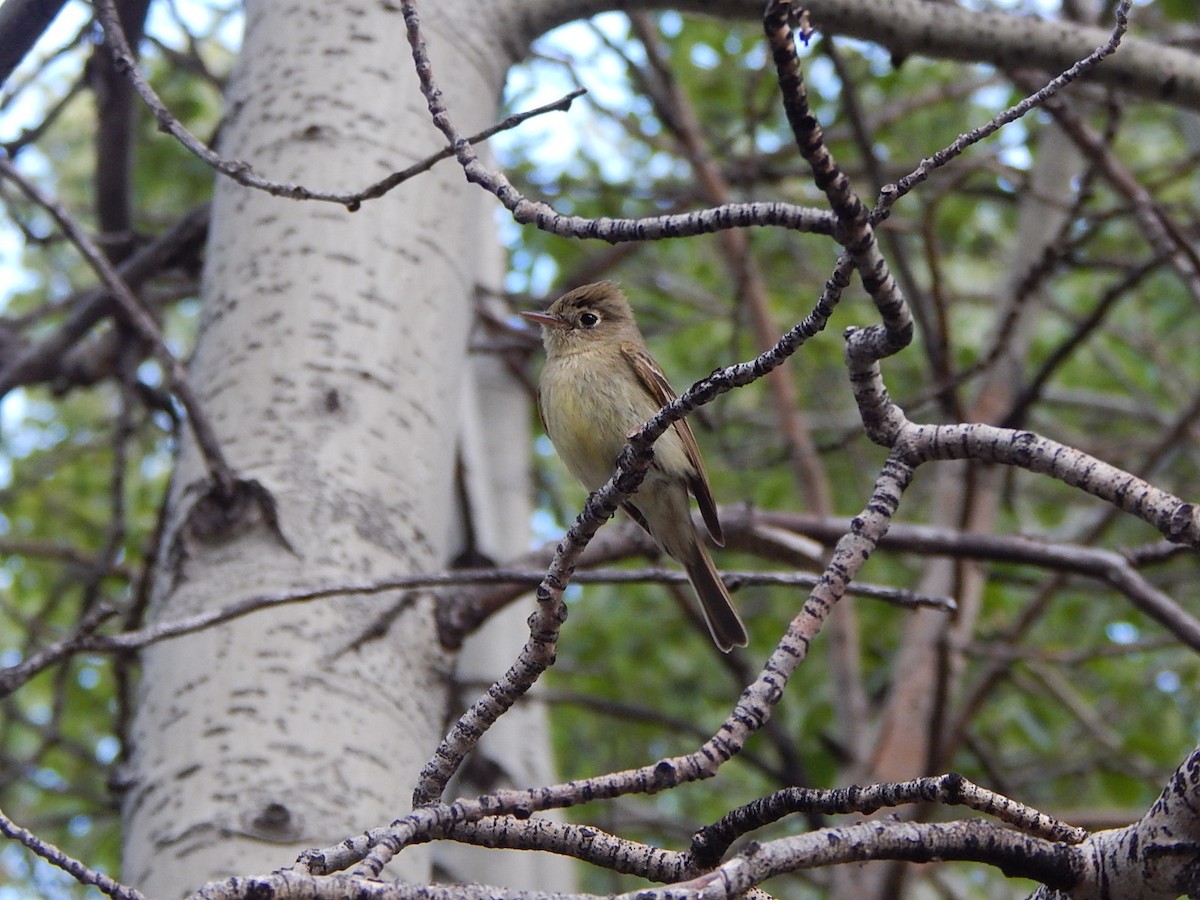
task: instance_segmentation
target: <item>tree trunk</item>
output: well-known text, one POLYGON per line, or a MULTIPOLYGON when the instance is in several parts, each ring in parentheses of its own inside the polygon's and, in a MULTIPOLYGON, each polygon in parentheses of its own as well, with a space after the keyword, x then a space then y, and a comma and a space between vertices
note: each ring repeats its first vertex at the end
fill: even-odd
MULTIPOLYGON (((259 485, 234 508, 210 495, 199 453, 190 441, 181 448, 152 603, 152 621, 168 621, 248 597, 355 583, 441 568, 456 554, 456 455, 481 247, 495 247, 486 200, 450 161, 353 213, 336 206, 274 198, 222 180, 218 183, 203 289, 203 323, 190 377, 236 471, 259 485)), ((145 655, 124 804, 124 878, 154 898, 176 896, 229 873, 264 872, 290 863, 301 848, 329 845, 408 810, 413 778, 445 729, 453 658, 438 646, 430 597, 409 597, 384 637, 359 638, 402 597, 385 595, 343 598, 285 606, 153 647, 145 655)), ((272 178, 337 190, 359 188, 440 148, 413 73, 400 10, 387 4, 352 6, 311 1, 248 4, 244 48, 229 88, 220 150, 272 178)), ((464 129, 491 122, 508 57, 484 18, 457 0, 423 9, 437 73, 464 129)), ((480 483, 526 496, 527 444, 508 441, 504 474, 487 473, 480 483)), ((488 525, 509 542, 490 551, 503 554, 524 543, 524 505, 488 525)), ((397 863, 407 878, 428 879, 429 860, 409 851, 397 863)), ((510 634, 509 657, 523 636, 510 634)), ((525 432, 528 412, 515 417, 525 432)))

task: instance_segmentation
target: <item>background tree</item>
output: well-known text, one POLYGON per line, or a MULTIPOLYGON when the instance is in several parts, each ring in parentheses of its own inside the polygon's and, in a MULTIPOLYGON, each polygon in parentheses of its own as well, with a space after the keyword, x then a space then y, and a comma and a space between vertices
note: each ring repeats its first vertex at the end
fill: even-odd
MULTIPOLYGON (((540 48, 509 82, 508 105, 527 110, 587 82, 590 97, 511 131, 502 154, 511 184, 464 140, 493 122, 504 76, 535 36, 601 6, 507 3, 377 8, 251 6, 238 65, 224 84, 225 12, 189 13, 138 48, 144 7, 98 3, 104 36, 84 77, 60 75, 94 31, 10 80, 5 109, 40 94, 38 118, 5 141, 4 186, 29 276, 10 299, 1 335, 8 443, 2 808, 10 819, 101 869, 114 866, 113 787, 124 806, 125 880, 154 896, 177 896, 223 875, 269 872, 313 845, 331 849, 276 881, 217 883, 209 896, 237 896, 344 867, 366 874, 411 840, 554 849, 657 881, 680 881, 720 862, 731 838, 799 811, 825 835, 785 821, 758 836, 796 835, 726 863, 729 889, 762 881, 779 892, 896 894, 906 869, 818 867, 851 860, 977 859, 1008 873, 1097 894, 1091 860, 1134 832, 1091 837, 949 778, 855 794, 789 791, 704 834, 687 855, 642 852, 638 837, 681 848, 694 828, 774 789, 904 781, 950 769, 1090 830, 1140 819, 1194 743, 1196 513, 1173 498, 1194 496, 1197 383, 1192 331, 1200 281, 1194 245, 1196 57, 1173 45, 1190 20, 1166 2, 1137 10, 1147 40, 1130 39, 1071 88, 1038 96, 1033 117, 996 116, 1109 39, 1110 10, 1064 9, 1059 22, 930 4, 813 3, 819 36, 803 54, 809 105, 828 131, 814 134, 791 68, 781 8, 765 41, 757 10, 730 3, 700 19, 669 13, 606 17, 540 48), (583 499, 539 442, 542 549, 525 556, 531 426, 521 381, 533 342, 507 314, 545 294, 601 277, 620 277, 676 386, 769 348, 798 321, 812 340, 761 382, 739 367, 685 395, 686 410, 737 384, 709 406, 705 444, 732 545, 722 557, 754 636, 748 652, 723 658, 662 599, 687 594, 656 568, 560 601, 562 582, 612 490, 589 508, 550 566, 531 633, 473 634, 530 583, 530 573, 431 575, 447 567, 544 566, 583 499), (535 754, 538 708, 515 698, 558 652, 541 698, 554 703, 561 775, 590 781, 447 807, 435 803, 482 722, 499 721, 445 799, 553 781, 535 754), (916 801, 970 804, 1008 824, 853 825, 826 817, 916 801), (917 591, 915 612, 841 595, 838 577, 879 543, 865 578, 917 591), (590 796, 620 797, 578 816, 616 837, 527 817, 590 796), (886 183, 878 239, 831 175, 822 147, 868 204, 886 183), (487 196, 463 176, 499 196, 512 261, 502 289, 487 196), (370 191, 366 186, 432 154, 449 138, 459 160, 370 191), (882 363, 889 390, 919 429, 879 404, 870 360, 900 350, 882 363), (413 784, 427 806, 385 836, 335 844, 406 813, 413 784), (430 760, 448 726, 513 659, 516 665, 430 760), (840 538, 834 566, 805 605, 795 569, 819 569, 840 538), (989 122, 1004 130, 961 156, 960 133, 989 122), (400 37, 433 56, 420 87, 400 37), (955 422, 1034 429, 1055 447, 1004 430, 958 429, 955 422), (871 275, 835 311, 854 264, 871 275), (850 338, 850 381, 837 331, 881 322, 850 338), (1112 481, 1094 458, 1154 483, 1112 481), (222 173, 210 213, 205 163, 222 173), (767 691, 803 659, 780 696, 767 691), (214 133, 215 153, 185 133, 214 133)), ((1113 868, 1112 895, 1172 896, 1186 887, 1195 822, 1180 819, 1164 870, 1113 868)), ((442 878, 553 887, 562 875, 540 868, 502 877, 490 856, 474 873, 444 856, 442 878)), ((587 548, 584 564, 605 564, 649 551, 632 528, 614 522, 587 548)), ((1003 890, 980 867, 921 870, 920 878, 953 895, 1003 890)), ((45 5, 9 2, 0 32, 18 60, 45 5)), ((393 872, 418 882, 430 877, 428 859, 406 848, 393 872)), ((1161 848, 1171 790, 1137 834, 1161 848)), ((59 877, 9 851, 3 863, 33 880, 59 877)), ((349 891, 335 875, 315 890, 349 891)))

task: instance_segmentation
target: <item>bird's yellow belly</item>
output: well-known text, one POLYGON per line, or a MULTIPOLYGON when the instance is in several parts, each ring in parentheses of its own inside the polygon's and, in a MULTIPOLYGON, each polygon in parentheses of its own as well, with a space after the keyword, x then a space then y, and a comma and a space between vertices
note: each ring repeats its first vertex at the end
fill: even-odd
MULTIPOLYGON (((631 399, 627 384, 622 391, 620 379, 625 373, 589 363, 585 354, 576 354, 554 362, 560 370, 553 379, 543 376, 541 405, 548 434, 558 453, 573 475, 589 490, 595 490, 604 484, 612 474, 617 457, 627 441, 627 435, 655 414, 659 408, 647 394, 639 393, 631 399), (546 411, 553 409, 553 415, 546 415, 546 411)), ((655 443, 656 463, 669 471, 680 472, 690 468, 680 441, 672 428, 655 443)))

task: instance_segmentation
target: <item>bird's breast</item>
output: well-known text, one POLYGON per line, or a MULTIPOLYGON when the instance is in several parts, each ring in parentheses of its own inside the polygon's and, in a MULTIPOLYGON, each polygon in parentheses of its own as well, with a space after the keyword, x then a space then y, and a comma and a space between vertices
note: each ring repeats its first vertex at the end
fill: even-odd
MULTIPOLYGON (((549 437, 569 470, 587 489, 594 490, 604 484, 612 474, 616 458, 626 443, 628 434, 656 413, 659 407, 619 356, 610 361, 606 356, 586 353, 573 353, 548 362, 543 372, 540 387, 540 407, 549 437)), ((690 469, 681 443, 672 428, 655 443, 656 465, 674 471, 690 469)))

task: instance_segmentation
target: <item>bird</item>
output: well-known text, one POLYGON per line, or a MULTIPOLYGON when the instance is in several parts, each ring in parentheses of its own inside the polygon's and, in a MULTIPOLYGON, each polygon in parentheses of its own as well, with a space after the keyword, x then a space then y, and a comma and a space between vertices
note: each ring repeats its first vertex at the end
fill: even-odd
MULTIPOLYGON (((546 311, 523 311, 519 315, 540 326, 547 358, 539 379, 538 410, 547 434, 570 473, 590 491, 598 490, 612 475, 618 456, 631 434, 677 396, 650 353, 625 293, 615 282, 605 281, 576 287, 555 300, 546 311)), ((686 421, 680 418, 654 443, 654 459, 638 491, 621 506, 648 533, 662 551, 681 564, 698 599, 714 644, 724 652, 748 643, 747 631, 691 517, 689 493, 695 498, 707 530, 716 545, 725 545, 713 495, 695 437, 686 421)))

